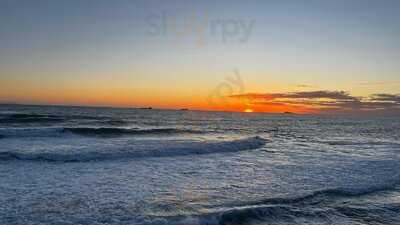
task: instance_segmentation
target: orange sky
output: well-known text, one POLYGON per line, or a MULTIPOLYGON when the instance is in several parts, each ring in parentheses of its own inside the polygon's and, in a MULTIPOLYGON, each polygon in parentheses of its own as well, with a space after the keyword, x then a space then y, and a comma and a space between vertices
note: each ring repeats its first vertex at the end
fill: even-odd
POLYGON ((39 104, 94 105, 126 107, 183 108, 207 110, 240 111, 248 109, 258 112, 282 112, 311 113, 341 111, 369 111, 373 109, 396 111, 398 107, 397 95, 400 89, 399 39, 400 16, 397 1, 384 4, 378 1, 367 4, 344 1, 314 1, 307 4, 300 4, 296 1, 278 1, 273 4, 267 1, 257 1, 252 4, 239 2, 218 4, 208 0, 194 3, 189 1, 185 5, 178 1, 127 1, 123 3, 108 1, 84 4, 79 1, 68 1, 61 5, 54 1, 46 1, 42 5, 30 0, 22 3, 10 1, 7 7, 0 7, 0 35, 0 102, 39 104), (344 91, 352 96, 363 97, 359 101, 355 99, 331 99, 336 106, 320 106, 314 104, 317 98, 303 99, 306 103, 300 104, 285 100, 271 102, 266 99, 236 99, 228 96, 249 93, 292 93, 314 91, 344 91), (385 98, 375 99, 370 97, 376 94, 391 94, 385 98), (236 28, 227 31, 225 22, 236 28))

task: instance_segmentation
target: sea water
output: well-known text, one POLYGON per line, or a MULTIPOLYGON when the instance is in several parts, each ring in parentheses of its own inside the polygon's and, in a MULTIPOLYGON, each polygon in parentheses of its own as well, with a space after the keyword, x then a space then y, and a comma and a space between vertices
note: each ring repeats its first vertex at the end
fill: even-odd
POLYGON ((280 114, 240 113, 163 110, 43 106, 1 105, 0 110, 0 224, 116 224, 166 224, 210 225, 315 224, 400 224, 400 120, 396 118, 351 117, 280 114))

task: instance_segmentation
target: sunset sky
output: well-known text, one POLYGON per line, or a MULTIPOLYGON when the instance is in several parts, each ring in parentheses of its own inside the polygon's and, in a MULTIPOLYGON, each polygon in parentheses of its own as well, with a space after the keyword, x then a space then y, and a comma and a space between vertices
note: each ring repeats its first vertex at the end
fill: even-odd
POLYGON ((0 5, 0 103, 13 103, 118 106, 126 107, 183 108, 211 110, 243 111, 247 109, 260 112, 284 112, 315 113, 324 112, 335 113, 374 112, 396 114, 400 111, 400 1, 390 0, 285 1, 143 1, 75 0, 65 1, 35 0, 1 0, 0 5))

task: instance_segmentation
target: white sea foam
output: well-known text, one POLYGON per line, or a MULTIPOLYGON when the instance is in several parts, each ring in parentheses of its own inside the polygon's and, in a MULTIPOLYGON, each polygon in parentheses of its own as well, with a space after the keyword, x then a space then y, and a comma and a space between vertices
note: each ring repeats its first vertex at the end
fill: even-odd
POLYGON ((126 146, 119 149, 104 149, 97 151, 83 152, 76 151, 75 153, 61 152, 41 152, 37 151, 28 153, 24 152, 14 152, 6 151, 0 152, 0 160, 26 160, 37 161, 82 162, 89 161, 110 160, 130 158, 161 157, 167 157, 191 155, 196 155, 218 153, 234 152, 257 149, 263 146, 267 140, 259 137, 253 137, 249 138, 229 141, 192 141, 163 143, 157 142, 159 145, 150 145, 149 141, 147 145, 126 146))
POLYGON ((0 117, 0 224, 33 225, 37 224, 160 225, 211 225, 316 224, 320 225, 375 224, 400 224, 400 201, 399 197, 400 165, 398 146, 400 123, 398 119, 369 119, 355 118, 350 121, 345 118, 324 118, 309 116, 283 117, 279 115, 220 113, 211 112, 82 108, 72 107, 9 107, 5 109, 16 113, 0 117))
POLYGON ((109 127, 36 127, 34 128, 0 128, 0 137, 5 138, 23 138, 50 137, 54 137, 71 136, 71 134, 82 136, 91 137, 116 137, 120 136, 149 135, 164 135, 187 134, 201 134, 201 131, 185 129, 169 128, 152 128, 144 129, 109 127))

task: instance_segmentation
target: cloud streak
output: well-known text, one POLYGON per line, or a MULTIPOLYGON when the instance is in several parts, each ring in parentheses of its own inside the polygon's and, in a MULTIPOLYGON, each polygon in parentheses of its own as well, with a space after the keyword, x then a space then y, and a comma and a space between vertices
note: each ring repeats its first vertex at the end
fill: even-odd
POLYGON ((371 100, 374 101, 390 102, 400 104, 400 95, 384 94, 374 94, 373 96, 372 94, 371 100))
POLYGON ((300 84, 296 86, 299 88, 316 88, 316 86, 305 84, 300 84))
POLYGON ((386 82, 366 82, 356 83, 356 85, 367 86, 395 86, 400 85, 400 82, 396 81, 388 81, 386 82))
POLYGON ((246 99, 251 104, 257 106, 261 105, 267 108, 272 107, 282 106, 282 109, 289 108, 297 112, 331 113, 336 114, 356 114, 360 113, 365 114, 390 115, 400 115, 400 95, 387 94, 381 93, 371 95, 367 97, 361 97, 353 96, 347 92, 341 91, 331 91, 321 90, 319 91, 304 91, 284 93, 249 93, 237 95, 231 95, 230 98, 235 98, 246 99))

